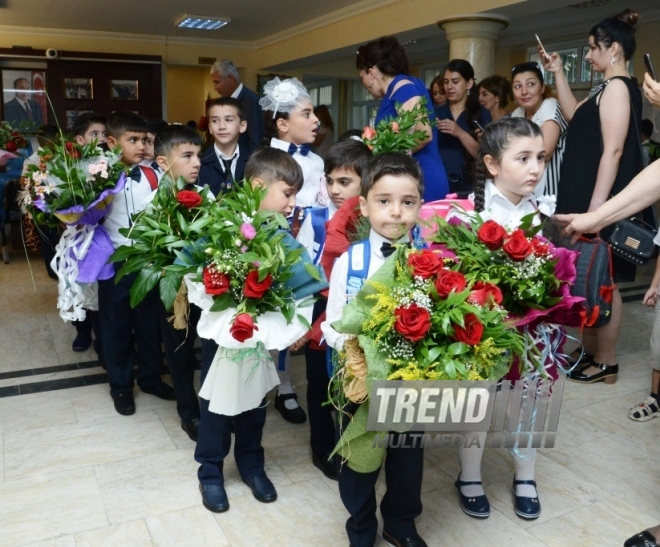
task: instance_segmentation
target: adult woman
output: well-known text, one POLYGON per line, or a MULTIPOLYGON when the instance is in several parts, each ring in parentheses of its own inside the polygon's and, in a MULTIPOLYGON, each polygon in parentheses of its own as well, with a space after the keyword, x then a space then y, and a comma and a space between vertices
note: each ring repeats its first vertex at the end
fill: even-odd
MULTIPOLYGON (((431 107, 431 100, 427 89, 420 80, 410 75, 409 63, 405 51, 395 37, 387 36, 361 46, 357 49, 356 66, 363 86, 376 98, 382 99, 376 117, 376 124, 385 119, 391 119, 397 116, 395 104, 400 104, 403 110, 412 110, 422 99, 426 100, 427 107, 431 107)), ((426 132, 427 138, 418 144, 411 155, 418 161, 423 172, 425 189, 424 200, 428 202, 444 198, 448 191, 447 177, 437 146, 437 130, 434 124, 435 115, 431 109, 429 116, 429 124, 418 123, 414 129, 426 132)))
POLYGON ((447 101, 447 96, 444 91, 443 74, 438 74, 432 81, 429 89, 433 102, 434 107, 444 105, 447 101))
POLYGON ((546 153, 546 169, 542 179, 534 194, 555 196, 557 192, 557 187, 565 142, 566 131, 568 126, 557 100, 550 96, 550 89, 545 86, 543 75, 538 64, 534 62, 529 62, 516 65, 512 70, 512 80, 513 94, 518 107, 511 115, 515 117, 525 117, 540 126, 543 134, 546 153))
POLYGON ((448 103, 440 107, 437 112, 438 120, 436 124, 440 131, 438 143, 442 159, 449 178, 450 190, 464 195, 471 192, 473 188, 474 159, 478 156, 479 144, 475 136, 475 130, 480 129, 476 124, 485 127, 491 120, 490 113, 479 104, 474 89, 474 70, 469 62, 461 59, 454 59, 449 62, 443 73, 444 88, 448 98, 448 103))
POLYGON ((319 120, 320 124, 318 129, 316 141, 312 144, 315 153, 324 159, 327 152, 335 142, 334 131, 334 123, 329 108, 323 104, 314 108, 314 113, 319 120))
POLYGON ((512 95, 511 85, 506 78, 498 75, 494 75, 484 79, 477 85, 478 93, 478 102, 490 112, 492 121, 495 121, 509 115, 506 108, 512 95))
MULTIPOLYGON (((557 213, 582 213, 596 209, 613 195, 621 191, 642 168, 642 159, 639 149, 639 136, 636 130, 641 111, 641 97, 636 81, 627 73, 626 64, 635 51, 634 27, 639 16, 633 10, 627 10, 615 17, 606 19, 591 29, 589 37, 589 51, 586 58, 595 72, 603 73, 604 81, 592 89, 588 98, 578 103, 571 91, 558 54, 554 53, 544 59, 545 69, 555 74, 557 94, 562 111, 569 124, 559 182, 557 213)), ((598 329, 584 329, 583 342, 588 356, 587 367, 571 373, 569 380, 585 383, 591 383, 618 376, 616 344, 622 313, 622 303, 619 291, 614 289, 612 299, 612 313, 610 323, 598 329)), ((615 258, 613 262, 615 281, 634 280, 635 269, 632 264, 615 258)), ((606 231, 602 235, 607 238, 610 232, 606 231)))

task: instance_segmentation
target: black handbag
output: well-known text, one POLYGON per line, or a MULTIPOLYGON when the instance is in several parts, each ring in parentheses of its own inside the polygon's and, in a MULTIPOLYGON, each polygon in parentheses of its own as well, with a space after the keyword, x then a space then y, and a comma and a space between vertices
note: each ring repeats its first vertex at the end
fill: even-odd
POLYGON ((624 259, 637 265, 645 265, 654 254, 654 239, 657 233, 656 229, 640 219, 634 217, 629 219, 624 219, 616 223, 614 230, 609 238, 612 253, 624 259))

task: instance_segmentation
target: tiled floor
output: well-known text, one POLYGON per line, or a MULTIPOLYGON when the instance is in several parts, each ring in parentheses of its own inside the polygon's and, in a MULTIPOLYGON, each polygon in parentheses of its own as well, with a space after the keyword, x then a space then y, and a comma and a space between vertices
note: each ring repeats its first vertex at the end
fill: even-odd
MULTIPOLYGON (((346 545, 345 514, 334 482, 326 479, 312 466, 308 446, 308 427, 287 424, 270 408, 264 438, 267 471, 280 495, 274 504, 257 503, 241 480, 231 459, 225 467, 231 510, 217 516, 203 509, 197 487, 193 445, 180 428, 174 404, 136 391, 137 414, 122 418, 114 410, 93 351, 77 354, 70 351, 75 329, 60 320, 55 310, 56 284, 46 276, 41 261, 33 257, 31 275, 25 258, 15 251, 12 265, 0 264, 0 546, 44 545, 53 546, 231 545, 235 546, 288 545, 346 545)), ((455 448, 427 449, 423 495, 424 509, 417 528, 430 546, 492 545, 621 546, 627 537, 660 521, 660 462, 655 452, 660 440, 660 419, 640 424, 627 419, 627 410, 646 396, 650 377, 647 351, 652 315, 638 300, 627 303, 620 341, 621 374, 615 386, 567 384, 556 448, 540 450, 537 460, 537 479, 544 512, 537 521, 524 522, 513 513, 510 486, 513 472, 511 455, 504 449, 486 449, 483 467, 484 480, 493 511, 486 521, 473 520, 460 511, 453 486, 459 467, 455 448)), ((304 392, 304 363, 294 358, 294 378, 301 396, 304 392)), ((627 292, 628 297, 639 297, 639 291, 627 292)))

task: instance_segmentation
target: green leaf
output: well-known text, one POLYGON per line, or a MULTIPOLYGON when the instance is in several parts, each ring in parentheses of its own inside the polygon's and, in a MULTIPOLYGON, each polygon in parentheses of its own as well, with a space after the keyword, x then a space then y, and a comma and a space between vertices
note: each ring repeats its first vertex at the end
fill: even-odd
POLYGON ((310 323, 309 322, 306 317, 301 314, 296 314, 296 316, 299 322, 307 328, 310 329, 311 327, 310 323))
POLYGON ((161 300, 167 312, 171 311, 176 297, 182 282, 182 274, 170 271, 166 271, 160 280, 159 287, 159 292, 161 300))
POLYGON ((227 292, 219 296, 214 296, 214 302, 209 311, 218 312, 223 311, 234 305, 233 298, 229 292, 227 292))
POLYGON ((319 272, 316 267, 311 264, 307 262, 305 262, 305 268, 307 272, 311 277, 317 281, 321 282, 321 277, 319 272))
POLYGON ((135 308, 144 298, 148 292, 154 288, 160 278, 161 274, 160 269, 154 268, 146 268, 141 270, 140 270, 130 290, 130 304, 131 308, 135 308))

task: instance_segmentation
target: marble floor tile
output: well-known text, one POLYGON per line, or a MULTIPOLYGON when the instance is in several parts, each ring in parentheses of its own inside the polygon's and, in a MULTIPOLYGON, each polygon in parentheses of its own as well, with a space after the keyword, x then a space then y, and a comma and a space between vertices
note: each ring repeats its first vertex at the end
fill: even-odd
POLYGON ((18 397, 0 398, 0 416, 12 418, 0 420, 0 431, 10 432, 17 431, 17 432, 77 422, 70 397, 66 390, 41 393, 30 394, 18 397))
MULTIPOLYGON (((248 486, 243 482, 233 457, 230 457, 225 460, 223 473, 225 478, 225 488, 231 504, 231 499, 241 496, 245 496, 254 499, 248 486)), ((265 472, 278 491, 280 487, 288 485, 292 482, 266 450, 265 453, 265 472)), ((194 470, 197 471, 197 465, 194 470)))
POLYGON ((76 547, 113 547, 117 546, 146 547, 154 545, 153 541, 146 523, 144 519, 140 519, 116 525, 112 525, 77 533, 75 536, 75 543, 76 547))
POLYGON ((92 468, 84 468, 58 473, 54 473, 18 480, 6 481, 0 485, 0 546, 13 547, 56 538, 61 535, 73 534, 80 531, 106 526, 108 522, 98 485, 92 468))
POLYGON ((4 434, 0 432, 0 483, 4 482, 4 434))
POLYGON ((53 538, 47 540, 41 541, 24 546, 25 547, 76 547, 76 543, 74 535, 63 535, 53 538))
POLYGON ((212 513, 200 505, 200 506, 147 518, 146 523, 150 533, 153 546, 192 545, 199 547, 218 547, 229 546, 230 544, 220 525, 212 513))
POLYGON ((25 385, 29 384, 46 382, 61 381, 69 379, 80 379, 86 376, 105 373, 105 372, 100 366, 91 368, 70 370, 25 376, 0 380, 0 388, 7 386, 20 385, 25 385))
POLYGON ((149 412, 127 417, 116 414, 102 423, 82 422, 53 426, 39 429, 36 433, 30 430, 26 431, 9 432, 4 434, 5 475, 6 480, 72 469, 151 454, 156 454, 176 450, 174 446, 155 413, 149 412))

